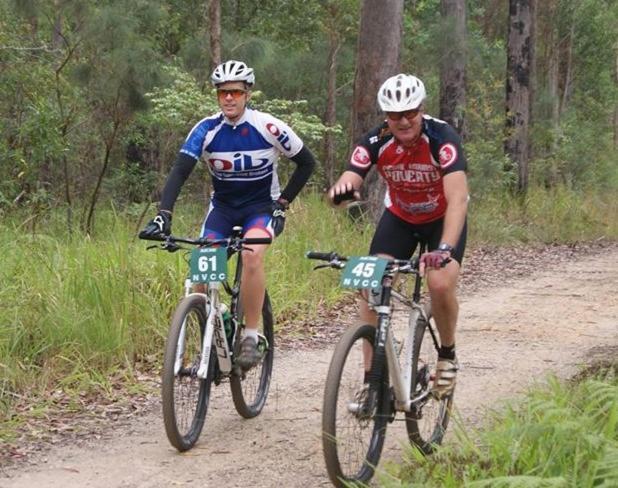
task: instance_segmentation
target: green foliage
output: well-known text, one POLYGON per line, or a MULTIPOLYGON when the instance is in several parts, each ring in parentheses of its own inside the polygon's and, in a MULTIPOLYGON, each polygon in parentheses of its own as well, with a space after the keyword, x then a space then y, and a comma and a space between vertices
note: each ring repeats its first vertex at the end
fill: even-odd
MULTIPOLYGON (((187 267, 182 253, 174 254, 146 251, 146 245, 134 238, 139 208, 120 216, 111 210, 100 215, 100 234, 86 239, 65 234, 60 213, 48 220, 41 233, 31 234, 19 220, 0 223, 0 231, 10 245, 0 257, 0 282, 6 285, 0 288, 0 358, 0 412, 11 404, 13 395, 26 391, 39 392, 60 384, 66 389, 83 388, 90 378, 105 377, 108 372, 119 368, 130 373, 136 361, 161 363, 164 340, 171 315, 182 293, 187 267)), ((340 298, 343 292, 337 285, 335 273, 312 271, 312 263, 302 257, 309 250, 337 250, 343 253, 365 253, 368 246, 369 234, 356 227, 342 214, 326 208, 318 195, 297 198, 290 211, 286 231, 273 246, 267 257, 267 280, 278 328, 305 314, 315 314, 320 303, 332 303, 340 298)), ((175 232, 195 236, 203 217, 203 207, 186 207, 175 218, 175 232)))
POLYGON ((618 215, 618 206, 614 198, 607 194, 596 194, 590 191, 574 191, 562 186, 548 190, 537 187, 531 188, 526 196, 522 198, 516 197, 505 191, 500 192, 472 193, 469 208, 470 222, 469 230, 471 240, 476 243, 495 244, 575 242, 587 241, 605 238, 614 240, 618 238, 618 224, 613 216, 618 215))
POLYGON ((531 391, 521 404, 510 404, 504 412, 496 413, 491 424, 477 433, 479 447, 469 441, 465 434, 460 431, 458 443, 440 450, 433 457, 425 458, 411 453, 399 476, 402 486, 481 487, 576 487, 613 486, 618 482, 618 464, 615 456, 618 451, 618 379, 611 369, 603 375, 587 379, 575 384, 561 383, 555 379, 550 379, 549 384, 531 391))

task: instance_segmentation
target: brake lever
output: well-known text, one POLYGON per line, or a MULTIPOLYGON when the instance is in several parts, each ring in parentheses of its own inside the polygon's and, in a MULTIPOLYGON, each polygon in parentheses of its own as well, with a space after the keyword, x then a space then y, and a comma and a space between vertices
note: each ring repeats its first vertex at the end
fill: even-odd
POLYGON ((181 249, 186 249, 181 246, 173 242, 171 242, 167 241, 161 245, 161 248, 171 253, 175 252, 181 249))

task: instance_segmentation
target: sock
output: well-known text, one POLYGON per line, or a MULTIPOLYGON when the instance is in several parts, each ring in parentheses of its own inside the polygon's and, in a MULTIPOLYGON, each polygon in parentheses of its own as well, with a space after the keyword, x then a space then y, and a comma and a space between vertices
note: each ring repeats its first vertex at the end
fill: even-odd
POLYGON ((445 359, 454 360, 455 358, 455 344, 454 344, 450 346, 441 346, 438 354, 440 358, 445 359))
POLYGON ((244 338, 251 337, 257 342, 258 342, 258 333, 257 328, 251 328, 245 327, 243 336, 244 338))

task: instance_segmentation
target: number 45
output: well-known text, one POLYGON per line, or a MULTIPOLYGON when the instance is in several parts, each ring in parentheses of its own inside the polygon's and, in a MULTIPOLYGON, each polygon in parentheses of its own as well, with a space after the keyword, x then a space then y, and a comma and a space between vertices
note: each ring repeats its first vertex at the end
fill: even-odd
POLYGON ((368 278, 374 275, 375 267, 375 263, 358 263, 352 270, 353 274, 359 277, 364 277, 368 278))

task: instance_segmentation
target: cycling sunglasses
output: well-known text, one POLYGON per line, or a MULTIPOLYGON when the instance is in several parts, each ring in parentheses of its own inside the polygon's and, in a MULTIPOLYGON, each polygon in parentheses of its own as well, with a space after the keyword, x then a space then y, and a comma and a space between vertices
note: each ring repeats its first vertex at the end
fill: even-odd
POLYGON ((229 95, 231 95, 233 99, 238 99, 240 98, 247 93, 247 90, 239 89, 217 89, 217 94, 218 98, 225 99, 229 95))
POLYGON ((386 112, 386 116, 393 121, 400 121, 404 117, 410 121, 414 119, 420 112, 420 108, 415 108, 417 109, 413 109, 400 112, 386 112))

